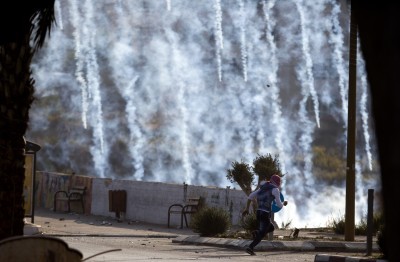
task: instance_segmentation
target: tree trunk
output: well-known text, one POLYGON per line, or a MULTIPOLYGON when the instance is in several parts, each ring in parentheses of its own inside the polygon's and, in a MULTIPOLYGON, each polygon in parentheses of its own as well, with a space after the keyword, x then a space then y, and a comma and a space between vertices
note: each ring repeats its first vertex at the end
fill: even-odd
POLYGON ((29 44, 30 35, 28 29, 25 36, 22 40, 14 41, 0 45, 0 240, 6 238, 13 236, 23 235, 24 223, 23 194, 23 189, 25 169, 25 141, 24 136, 27 130, 29 118, 29 110, 33 101, 33 96, 34 90, 30 67, 32 56, 32 50, 29 44))

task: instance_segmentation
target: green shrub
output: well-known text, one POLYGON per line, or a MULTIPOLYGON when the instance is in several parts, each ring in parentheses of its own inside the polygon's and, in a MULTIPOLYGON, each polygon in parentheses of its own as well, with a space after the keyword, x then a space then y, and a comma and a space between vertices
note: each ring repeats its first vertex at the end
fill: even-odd
POLYGON ((335 219, 334 217, 330 222, 328 227, 331 227, 333 229, 334 233, 339 234, 344 234, 345 230, 345 217, 343 216, 340 217, 335 219))
MULTIPOLYGON (((383 214, 379 212, 380 213, 375 213, 373 217, 373 232, 371 232, 375 235, 381 227, 383 224, 383 214)), ((356 225, 355 232, 356 235, 367 235, 367 228, 368 230, 367 224, 367 220, 368 219, 364 218, 360 221, 360 223, 356 225)), ((368 215, 364 216, 367 217, 367 216, 368 215)))
MULTIPOLYGON (((336 219, 332 219, 329 224, 328 227, 332 228, 335 233, 338 234, 344 234, 345 232, 345 216, 342 216, 336 219)), ((358 235, 366 235, 367 233, 367 219, 363 217, 359 223, 355 225, 355 234, 358 235)), ((375 213, 373 217, 373 234, 375 235, 378 231, 381 226, 383 226, 383 218, 382 213, 375 213)))
POLYGON ((194 232, 198 233, 202 236, 213 236, 225 233, 229 229, 231 225, 229 212, 221 208, 213 207, 203 207, 200 211, 193 215, 191 220, 190 225, 194 232))
POLYGON ((256 217, 256 213, 249 213, 248 215, 244 216, 240 222, 241 227, 246 231, 246 233, 250 234, 251 236, 251 232, 258 229, 258 225, 256 217))
POLYGON ((355 235, 366 235, 367 233, 367 220, 363 219, 361 219, 360 223, 355 226, 355 235))

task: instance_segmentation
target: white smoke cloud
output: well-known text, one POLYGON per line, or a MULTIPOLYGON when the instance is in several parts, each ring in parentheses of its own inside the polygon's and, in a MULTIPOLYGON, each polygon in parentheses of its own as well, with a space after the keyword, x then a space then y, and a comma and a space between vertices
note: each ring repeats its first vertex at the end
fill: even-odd
MULTIPOLYGON (((347 82, 345 55, 348 50, 345 40, 349 30, 344 23, 348 17, 347 9, 330 0, 311 4, 306 1, 250 1, 244 0, 186 1, 182 0, 148 1, 69 0, 56 2, 58 20, 63 24, 55 28, 45 46, 35 59, 32 68, 36 82, 37 101, 32 107, 29 138, 43 146, 38 158, 38 166, 49 171, 71 170, 79 174, 107 177, 225 187, 232 186, 225 176, 233 161, 245 161, 251 165, 257 154, 278 154, 285 175, 283 192, 293 205, 277 215, 278 219, 292 220, 295 226, 324 226, 328 217, 337 215, 344 207, 344 188, 316 184, 313 173, 313 146, 327 133, 315 127, 334 127, 337 141, 327 141, 343 151, 345 147, 344 117, 347 82), (326 119, 335 119, 336 123, 327 123, 326 119)), ((358 143, 363 150, 359 155, 360 160, 367 151, 369 162, 373 157, 374 140, 368 138, 368 100, 363 95, 363 131, 370 144, 366 146, 364 140, 358 143)), ((357 185, 360 193, 371 184, 364 176, 357 185)), ((365 167, 360 165, 359 177, 365 167)))

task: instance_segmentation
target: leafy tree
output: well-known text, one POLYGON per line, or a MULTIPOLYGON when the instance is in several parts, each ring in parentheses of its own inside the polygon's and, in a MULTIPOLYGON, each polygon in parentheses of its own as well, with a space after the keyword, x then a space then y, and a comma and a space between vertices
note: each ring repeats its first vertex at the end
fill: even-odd
POLYGON ((29 111, 34 98, 34 82, 30 68, 32 57, 37 50, 41 48, 47 35, 50 31, 54 20, 54 0, 32 0, 28 1, 18 0, 2 0, 0 6, 0 240, 13 236, 23 235, 24 222, 23 193, 25 154, 25 147, 26 143, 24 136, 27 130, 29 121, 29 111))
POLYGON ((264 155, 258 155, 253 161, 253 167, 252 169, 254 173, 258 176, 258 185, 261 181, 265 180, 269 180, 273 174, 276 174, 282 177, 283 176, 281 172, 279 159, 277 154, 273 158, 271 154, 268 154, 264 155))
POLYGON ((237 183, 247 196, 252 192, 252 185, 257 184, 257 189, 260 182, 264 180, 269 180, 272 175, 276 174, 282 177, 283 175, 281 171, 278 155, 274 157, 270 154, 265 155, 258 155, 253 161, 253 166, 251 167, 246 163, 242 160, 240 163, 236 161, 232 162, 232 168, 227 170, 227 179, 233 183, 237 183), (255 183, 254 178, 258 176, 257 183, 255 183))
POLYGON ((252 190, 251 186, 253 182, 254 178, 254 174, 251 171, 251 169, 249 165, 242 160, 240 163, 236 161, 232 162, 232 169, 228 169, 226 177, 227 177, 229 181, 233 183, 236 182, 244 192, 248 195, 250 194, 252 190))

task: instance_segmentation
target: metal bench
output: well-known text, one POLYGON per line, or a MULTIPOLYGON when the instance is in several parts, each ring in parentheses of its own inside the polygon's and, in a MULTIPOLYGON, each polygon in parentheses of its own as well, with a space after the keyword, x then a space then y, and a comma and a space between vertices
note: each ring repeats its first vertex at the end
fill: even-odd
POLYGON ((74 186, 67 192, 68 191, 61 190, 57 191, 54 195, 54 205, 53 209, 54 213, 56 211, 57 203, 58 201, 62 201, 67 202, 68 208, 68 212, 72 211, 71 210, 71 202, 79 202, 81 205, 82 209, 82 213, 84 213, 85 209, 84 208, 84 196, 86 191, 86 187, 84 186, 74 186))
POLYGON ((168 212, 168 229, 170 226, 170 220, 171 214, 179 214, 181 220, 180 224, 180 228, 183 228, 183 220, 185 220, 185 224, 187 228, 188 226, 187 215, 189 214, 190 215, 194 214, 198 212, 202 205, 202 198, 200 197, 194 197, 192 198, 188 198, 186 202, 183 204, 174 204, 169 207, 168 212))

